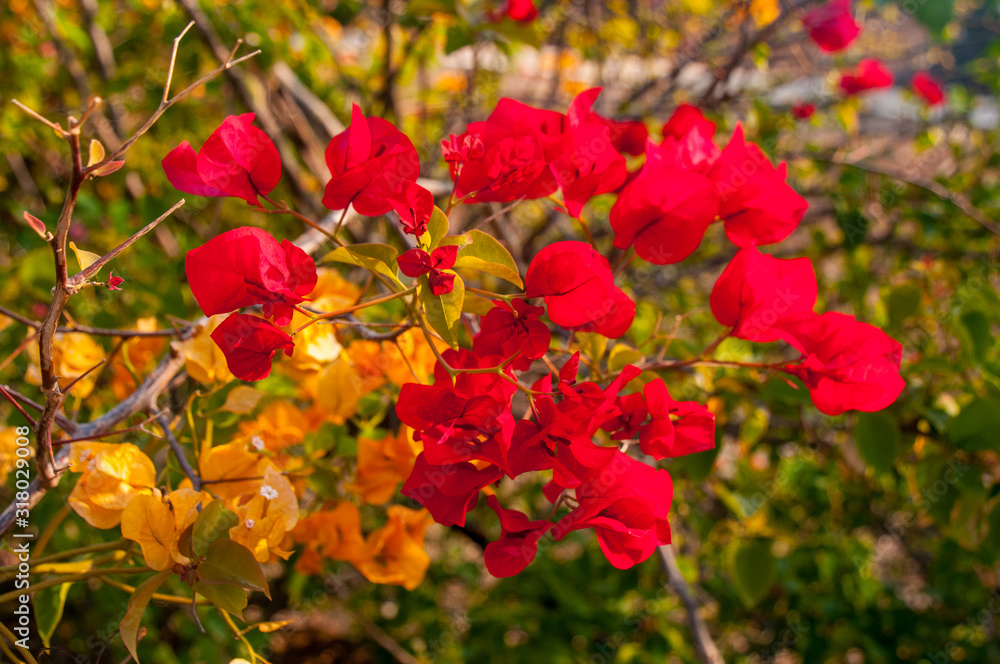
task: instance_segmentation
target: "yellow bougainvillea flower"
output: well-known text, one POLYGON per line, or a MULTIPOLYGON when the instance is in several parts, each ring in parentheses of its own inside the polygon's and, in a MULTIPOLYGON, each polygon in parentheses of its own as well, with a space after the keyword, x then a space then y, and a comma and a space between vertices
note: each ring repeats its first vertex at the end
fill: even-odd
POLYGON ((297 498, 290 482, 279 472, 272 465, 265 470, 263 480, 259 482, 256 494, 235 507, 239 522, 229 530, 230 538, 248 548, 254 555, 258 562, 266 562, 274 555, 286 559, 290 556, 292 552, 278 548, 287 533, 294 528, 299 514, 297 498))
MULTIPOLYGON (((265 469, 271 465, 270 461, 256 449, 253 443, 242 439, 213 447, 203 453, 199 459, 199 474, 205 489, 218 496, 227 503, 233 502, 246 495, 253 495, 260 485, 265 469)), ((179 486, 190 486, 190 482, 186 477, 179 486)))
POLYGON ((193 337, 187 340, 171 342, 171 347, 185 357, 185 367, 188 374, 202 384, 211 384, 217 382, 228 382, 235 379, 228 368, 225 356, 210 336, 215 329, 228 316, 224 315, 217 315, 211 317, 206 324, 197 329, 193 337))
POLYGON ((404 427, 397 435, 389 434, 379 440, 358 436, 357 464, 354 482, 346 488, 359 494, 364 502, 377 505, 387 503, 395 492, 399 484, 407 479, 413 467, 416 457, 420 450, 416 442, 412 440, 412 432, 408 427, 404 427))
MULTIPOLYGON (((413 382, 428 383, 437 360, 435 353, 427 341, 425 336, 419 329, 413 328, 404 332, 396 339, 396 343, 383 342, 383 349, 388 358, 385 370, 385 375, 392 384, 399 386, 413 382)), ((440 352, 448 347, 444 341, 435 338, 434 342, 440 352)))
POLYGON ((354 369, 362 396, 378 389, 386 384, 386 373, 392 360, 384 353, 380 343, 367 340, 355 340, 350 343, 346 349, 347 356, 354 369))
MULTIPOLYGON (((81 333, 56 333, 53 344, 53 361, 55 374, 59 377, 59 386, 63 388, 95 366, 105 357, 106 353, 89 335, 81 333)), ((30 362, 25 378, 32 385, 42 385, 38 344, 32 343, 25 348, 30 362)), ((73 394, 83 397, 87 396, 93 387, 98 373, 92 373, 73 386, 73 394)))
POLYGON ((315 397, 316 402, 333 422, 341 424, 354 414, 358 402, 364 394, 362 390, 363 382, 346 356, 343 355, 326 367, 319 379, 315 397))
POLYGON ((138 447, 129 443, 112 444, 96 443, 74 443, 70 451, 71 472, 83 473, 68 498, 69 505, 92 526, 104 529, 115 527, 120 523, 123 511, 135 497, 152 492, 156 476, 154 464, 138 447))
POLYGON ((157 490, 152 494, 138 496, 130 502, 122 514, 121 529, 123 537, 136 542, 140 545, 146 565, 156 570, 165 570, 177 563, 188 566, 192 560, 180 552, 180 539, 185 530, 193 525, 199 514, 199 506, 203 507, 213 500, 209 494, 182 487, 164 496, 157 490))
POLYGON ((369 580, 376 583, 400 585, 409 590, 416 588, 423 579, 429 566, 429 557, 424 550, 425 529, 434 521, 426 509, 414 510, 394 504, 387 509, 388 523, 369 534, 366 540, 369 556, 354 563, 360 572, 369 580))
POLYGON ((279 452, 291 446, 303 443, 306 434, 319 428, 326 419, 326 415, 319 408, 302 409, 287 399, 281 399, 270 403, 256 419, 239 423, 242 436, 238 440, 246 440, 254 449, 279 452))
POLYGON ((781 10, 778 0, 751 0, 749 11, 750 15, 753 19, 756 26, 761 27, 768 25, 779 17, 781 10))
POLYGON ((352 306, 359 300, 362 294, 360 287, 344 278, 337 269, 325 268, 317 268, 317 283, 309 297, 312 301, 311 308, 322 311, 333 311, 352 306))
POLYGON ((319 574, 322 570, 322 561, 326 558, 357 563, 370 555, 361 531, 360 514, 357 505, 343 500, 333 510, 324 510, 312 513, 300 521, 292 533, 295 541, 306 544, 306 547, 296 562, 296 569, 302 574, 319 574))
MULTIPOLYGON (((8 476, 15 468, 17 463, 17 458, 16 451, 18 447, 16 443, 17 435, 14 427, 0 427, 0 484, 5 484, 8 476)), ((29 454, 26 458, 30 460, 34 455, 34 449, 31 445, 27 446, 29 454)))
MULTIPOLYGON (((111 368, 112 372, 111 387, 116 398, 122 400, 132 393, 137 386, 128 368, 128 364, 137 373, 142 374, 152 369, 158 356, 164 348, 166 341, 164 337, 156 336, 131 337, 123 343, 119 352, 113 358, 111 368)), ((156 317, 145 317, 137 320, 134 329, 138 331, 154 331, 158 329, 156 317)))

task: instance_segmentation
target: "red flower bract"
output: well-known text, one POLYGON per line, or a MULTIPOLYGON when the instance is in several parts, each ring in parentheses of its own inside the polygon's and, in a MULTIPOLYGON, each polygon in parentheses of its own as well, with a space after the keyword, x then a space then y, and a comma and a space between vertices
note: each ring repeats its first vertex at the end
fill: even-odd
POLYGON ((834 52, 842 50, 852 43, 860 33, 861 27, 855 22, 851 6, 851 0, 831 0, 830 2, 807 13, 803 20, 803 24, 808 31, 811 39, 825 52, 834 52))
POLYGON ((571 104, 567 116, 568 124, 558 155, 550 167, 563 192, 564 205, 571 216, 578 217, 583 207, 592 196, 613 191, 625 182, 627 172, 624 158, 615 147, 612 135, 612 124, 591 109, 602 88, 594 88, 580 93, 571 104))
POLYGON ((500 578, 513 576, 521 572, 535 558, 538 541, 554 524, 548 521, 541 520, 533 521, 521 512, 502 508, 495 496, 488 496, 487 503, 500 519, 502 531, 500 539, 487 545, 484 552, 485 563, 488 571, 494 576, 500 578))
POLYGON ((745 141, 742 125, 737 126, 730 141, 713 164, 709 175, 715 184, 721 200, 719 215, 724 220, 726 236, 735 244, 742 246, 776 243, 786 238, 798 226, 808 207, 808 203, 786 182, 786 168, 784 162, 775 168, 757 145, 745 141))
POLYGON ((303 301, 316 285, 317 275, 314 261, 303 251, 286 239, 280 243, 263 230, 252 227, 241 227, 219 235, 203 245, 188 252, 185 265, 186 274, 193 294, 205 315, 226 313, 245 306, 263 304, 265 316, 273 316, 276 324, 284 326, 292 319, 292 305, 303 301))
POLYGON ((576 241, 564 241, 550 244, 537 253, 528 268, 525 279, 526 293, 528 298, 544 297, 549 318, 556 324, 570 328, 602 322, 608 325, 598 325, 592 330, 607 336, 621 336, 631 323, 634 316, 634 303, 614 284, 613 275, 607 260, 587 243, 576 241), (624 311, 624 317, 614 316, 618 311, 624 311), (625 300, 632 304, 630 312, 625 300))
POLYGON ((444 245, 436 249, 430 254, 420 248, 412 248, 397 258, 397 263, 401 271, 407 276, 414 278, 427 274, 430 287, 434 295, 439 296, 449 293, 453 290, 455 274, 442 271, 454 267, 457 257, 458 247, 454 245, 444 245))
POLYGON ((784 369, 804 381, 817 408, 827 415, 838 415, 850 410, 873 412, 885 408, 894 402, 906 385, 900 374, 902 346, 877 327, 858 321, 853 317, 842 313, 830 312, 820 315, 808 315, 795 319, 788 319, 778 324, 786 331, 788 341, 805 355, 798 364, 788 366, 784 369))
POLYGON ((803 120, 810 119, 816 110, 816 105, 812 103, 798 103, 792 107, 791 112, 796 119, 803 120))
POLYGON ((519 22, 529 22, 535 19, 538 15, 538 11, 532 0, 509 0, 507 4, 506 14, 512 19, 519 22))
POLYGON ((516 370, 527 370, 535 359, 541 358, 549 348, 551 337, 548 327, 538 319, 545 313, 544 308, 531 305, 520 299, 514 299, 511 304, 501 301, 494 302, 494 307, 481 320, 481 329, 472 342, 474 351, 479 356, 495 355, 504 358, 512 357, 517 351, 521 355, 510 365, 516 370))
POLYGON ((809 258, 782 260, 763 254, 753 246, 740 250, 720 276, 712 291, 710 301, 713 314, 720 323, 733 328, 732 336, 756 342, 772 342, 782 337, 782 331, 774 327, 778 321, 811 313, 815 305, 818 290, 814 271, 809 258))
POLYGON ((929 105, 933 106, 943 103, 945 99, 945 95, 940 82, 926 71, 920 71, 915 74, 912 79, 911 84, 914 93, 924 99, 929 105))
MULTIPOLYGON (((376 117, 366 118, 358 105, 352 107, 352 121, 350 127, 333 138, 327 147, 325 157, 332 176, 324 191, 323 205, 333 210, 340 210, 352 205, 359 214, 366 216, 377 216, 402 207, 401 215, 407 222, 404 212, 410 208, 421 214, 426 212, 426 198, 418 205, 413 204, 418 194, 408 190, 403 181, 415 182, 419 174, 419 160, 416 150, 409 138, 386 120, 376 117)), ((428 220, 419 218, 411 224, 418 226, 428 220)))
POLYGON ((894 78, 892 73, 879 61, 872 59, 861 60, 853 72, 843 74, 839 84, 842 91, 849 96, 868 90, 889 87, 893 84, 894 78))
POLYGON ((661 265, 679 262, 687 257, 699 246, 707 228, 716 219, 719 203, 713 182, 702 173, 692 170, 688 156, 673 138, 667 138, 661 146, 647 142, 647 161, 640 173, 620 194, 610 213, 610 222, 615 234, 614 246, 624 249, 634 244, 637 254, 646 261, 661 265))
POLYGON ((210 135, 197 155, 186 140, 162 159, 162 166, 169 181, 178 190, 195 195, 216 197, 227 196, 242 198, 252 205, 260 206, 258 195, 267 195, 279 183, 281 172, 281 162, 279 154, 271 139, 260 129, 252 125, 254 113, 248 113, 238 116, 230 116, 210 135))
POLYGON ((294 344, 290 336, 267 321, 255 316, 234 313, 228 317, 212 332, 211 337, 225 355, 230 372, 239 379, 250 381, 262 380, 270 374, 273 356, 277 350, 284 350, 286 355, 291 356, 294 344))
POLYGON ((556 191, 557 183, 548 165, 559 156, 567 116, 557 112, 538 109, 504 97, 487 120, 470 124, 464 134, 442 141, 445 157, 449 163, 453 179, 457 177, 456 196, 461 197, 469 196, 468 202, 510 202, 521 198, 532 199, 546 196, 556 191))

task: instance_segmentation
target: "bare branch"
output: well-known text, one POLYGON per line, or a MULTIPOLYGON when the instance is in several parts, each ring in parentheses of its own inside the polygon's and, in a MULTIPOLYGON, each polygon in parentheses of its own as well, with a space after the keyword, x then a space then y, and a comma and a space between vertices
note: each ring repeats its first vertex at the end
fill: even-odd
POLYGON ((162 414, 157 417, 157 422, 164 432, 166 438, 179 464, 186 475, 191 482, 192 488, 196 491, 200 491, 202 484, 201 478, 194 470, 188 461, 185 455, 182 447, 170 428, 170 421, 162 414))
POLYGON ((156 226, 167 218, 175 211, 185 204, 185 199, 182 198, 159 217, 147 225, 92 264, 69 279, 69 288, 77 289, 109 262, 143 236, 153 230, 156 226))
POLYGON ((672 545, 659 545, 658 551, 669 582, 681 599, 688 614, 692 634, 699 659, 705 664, 726 664, 717 646, 713 640, 706 624, 699 614, 699 604, 686 580, 684 579, 678 566, 672 545))

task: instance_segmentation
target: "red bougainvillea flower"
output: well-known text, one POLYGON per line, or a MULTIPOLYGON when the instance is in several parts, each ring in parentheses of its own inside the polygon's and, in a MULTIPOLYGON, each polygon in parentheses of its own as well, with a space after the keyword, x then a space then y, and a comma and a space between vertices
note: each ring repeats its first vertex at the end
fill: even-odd
POLYGON ((782 260, 763 254, 755 247, 747 247, 740 250, 720 276, 711 293, 710 302, 713 315, 723 325, 733 327, 732 336, 755 342, 771 342, 783 337, 782 331, 774 327, 778 321, 812 313, 818 294, 816 277, 810 260, 806 258, 782 260))
POLYGON ((109 273, 109 277, 106 283, 106 287, 110 290, 117 291, 123 290, 120 287, 120 285, 125 282, 123 278, 114 276, 113 271, 109 273))
POLYGON ((920 71, 915 74, 912 79, 911 84, 914 93, 924 99, 929 105, 934 106, 943 103, 945 99, 945 95, 942 87, 939 81, 926 71, 920 71))
POLYGON ((267 195, 279 183, 281 172, 281 162, 279 154, 271 139, 260 129, 252 125, 254 114, 248 113, 237 116, 229 116, 209 137, 198 154, 186 140, 162 159, 162 166, 169 181, 178 190, 195 195, 215 197, 230 196, 244 199, 250 204, 260 207, 258 195, 267 195))
MULTIPOLYGON (((715 219, 720 205, 714 184, 707 176, 693 169, 692 156, 669 136, 660 147, 648 141, 646 163, 637 177, 621 192, 610 213, 610 222, 615 234, 614 246, 624 249, 634 245, 638 255, 645 260, 660 265, 679 262, 687 257, 699 246, 707 228, 715 219)), ((688 134, 699 141, 700 133, 693 130, 688 134)))
POLYGON ((578 94, 570 106, 567 116, 568 122, 559 154, 549 166, 563 192, 564 205, 571 216, 578 217, 584 205, 593 196, 614 191, 624 183, 627 175, 625 160, 615 147, 612 138, 612 129, 606 120, 591 109, 602 88, 593 88, 578 94))
POLYGON ((536 555, 538 540, 555 524, 542 520, 532 521, 524 514, 516 510, 503 509, 495 496, 488 496, 487 503, 500 519, 502 532, 500 539, 487 545, 484 552, 485 563, 488 571, 494 576, 500 578, 513 576, 521 572, 532 562, 536 555))
POLYGON ((458 246, 454 245, 444 245, 436 249, 430 254, 420 248, 413 248, 404 253, 397 258, 397 263, 401 271, 407 276, 414 278, 427 274, 429 284, 434 295, 439 296, 452 292, 454 286, 455 274, 442 271, 454 267, 457 257, 458 246))
POLYGON ((544 308, 531 305, 520 299, 516 299, 509 303, 502 301, 494 301, 494 307, 482 318, 480 331, 473 340, 473 350, 480 357, 495 355, 507 359, 517 353, 521 355, 510 364, 516 370, 527 370, 535 359, 542 357, 548 350, 552 338, 548 327, 538 318, 545 313, 544 308))
MULTIPOLYGON (((352 205, 359 214, 366 216, 377 216, 387 213, 395 207, 392 200, 407 202, 414 194, 407 195, 401 181, 415 182, 419 174, 419 157, 410 139, 389 122, 377 117, 366 118, 358 105, 353 105, 351 126, 332 139, 326 149, 325 158, 332 175, 323 195, 323 205, 332 210, 340 210, 352 205)), ((413 223, 426 223, 426 218, 413 223)))
POLYGON ((681 104, 674 112, 669 120, 664 124, 662 132, 664 137, 672 137, 679 141, 683 140, 693 132, 710 141, 715 136, 716 124, 705 118, 701 110, 691 104, 681 104))
POLYGON ((527 298, 544 297, 549 318, 555 323, 568 328, 600 323, 591 330, 610 337, 621 336, 625 330, 619 330, 624 320, 630 326, 634 315, 634 303, 615 285, 608 261, 587 243, 576 241, 561 241, 547 246, 537 253, 528 268, 525 279, 527 298), (624 318, 614 315, 619 311, 625 311, 624 318))
POLYGON ((817 408, 826 415, 838 415, 850 410, 873 412, 887 407, 893 403, 905 387, 905 382, 900 375, 902 345, 877 327, 858 321, 852 316, 834 312, 829 312, 821 315, 804 316, 798 319, 787 319, 777 324, 788 332, 787 339, 805 355, 798 364, 788 366, 784 369, 804 381, 817 408))
POLYGON ((194 296, 206 316, 225 313, 250 305, 263 304, 265 317, 274 317, 276 325, 283 326, 290 322, 293 312, 292 305, 302 302, 315 286, 317 281, 315 262, 303 251, 288 240, 278 241, 263 230, 252 227, 241 227, 219 235, 203 245, 188 252, 185 265, 186 275, 194 296))
POLYGON ((671 530, 667 518, 673 495, 672 479, 666 470, 657 470, 615 449, 613 458, 594 472, 574 491, 579 505, 553 526, 552 533, 556 539, 562 539, 571 531, 592 527, 596 533, 600 547, 611 564, 619 569, 627 569, 647 559, 659 545, 671 543, 671 530))
POLYGON ((640 446, 643 452, 657 459, 672 458, 705 451, 715 447, 715 416, 703 405, 694 401, 675 401, 670 395, 662 379, 657 379, 645 384, 643 394, 650 417, 650 423, 640 428, 639 434, 640 446))
POLYGON ((797 119, 804 120, 811 118, 814 114, 816 110, 816 105, 811 103, 798 103, 793 106, 791 110, 792 115, 797 119))
POLYGON ((721 201, 719 215, 723 220, 727 237, 736 245, 770 244, 782 241, 796 229, 808 207, 808 203, 786 182, 787 172, 784 162, 775 168, 757 145, 745 141, 742 125, 737 125, 732 137, 713 165, 709 175, 714 182, 721 201))
POLYGON ((491 464, 479 469, 470 462, 453 463, 442 466, 427 463, 425 453, 421 452, 417 457, 413 470, 401 489, 402 495, 411 498, 426 507, 437 523, 448 526, 455 525, 464 525, 467 513, 475 507, 481 489, 501 479, 504 473, 501 469, 491 464))
POLYGON ((230 372, 239 379, 249 381, 256 381, 267 377, 270 373, 274 354, 278 350, 283 350, 288 357, 292 355, 294 344, 290 336, 264 319, 250 315, 234 313, 228 317, 212 332, 211 337, 225 355, 230 372))
POLYGON ((442 141, 444 155, 449 164, 453 179, 457 177, 456 194, 460 198, 468 196, 468 202, 505 202, 546 197, 559 187, 548 165, 559 156, 567 117, 559 112, 538 109, 504 97, 487 120, 470 124, 465 133, 442 141))
POLYGON ((807 13, 803 20, 803 24, 812 40, 825 52, 836 52, 844 49, 854 41, 860 33, 861 28, 855 21, 851 6, 853 0, 831 0, 830 2, 807 13))
POLYGON ((396 188, 388 194, 388 201, 392 207, 399 215, 405 233, 419 237, 425 233, 427 229, 426 225, 433 212, 434 202, 432 194, 427 190, 414 182, 407 180, 399 180, 396 188))
POLYGON ((535 19, 539 13, 532 0, 511 0, 507 1, 506 14, 512 19, 519 22, 529 22, 535 19))
POLYGON ((859 62, 855 70, 842 75, 839 86, 846 95, 854 95, 867 90, 891 87, 894 81, 894 75, 880 61, 872 59, 866 59, 859 62))

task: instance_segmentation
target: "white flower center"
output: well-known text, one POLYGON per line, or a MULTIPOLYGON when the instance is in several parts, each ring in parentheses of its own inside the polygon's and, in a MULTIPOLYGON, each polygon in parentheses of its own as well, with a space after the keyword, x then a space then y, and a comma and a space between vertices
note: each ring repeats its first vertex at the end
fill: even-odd
POLYGON ((277 490, 270 486, 266 484, 261 486, 259 494, 268 500, 277 498, 279 494, 277 490))

